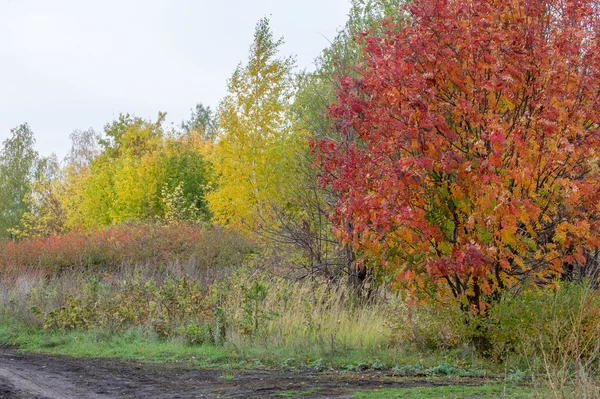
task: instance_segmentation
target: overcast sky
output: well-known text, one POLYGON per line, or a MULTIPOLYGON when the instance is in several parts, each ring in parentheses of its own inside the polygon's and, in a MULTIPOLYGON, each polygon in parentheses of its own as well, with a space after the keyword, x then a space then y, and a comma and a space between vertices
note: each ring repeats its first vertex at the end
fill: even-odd
POLYGON ((61 159, 70 146, 68 135, 75 129, 93 128, 99 131, 120 113, 130 113, 147 118, 155 118, 159 110, 168 113, 167 121, 178 123, 190 115, 190 109, 200 102, 214 107, 225 93, 227 80, 239 62, 246 62, 256 22, 264 16, 269 16, 275 36, 283 36, 286 43, 282 50, 283 54, 296 54, 299 68, 311 68, 314 60, 345 22, 349 7, 349 0, 20 0, 0 0, 0 143, 8 137, 11 129, 25 122, 29 123, 36 136, 38 151, 45 155, 55 152, 61 159))

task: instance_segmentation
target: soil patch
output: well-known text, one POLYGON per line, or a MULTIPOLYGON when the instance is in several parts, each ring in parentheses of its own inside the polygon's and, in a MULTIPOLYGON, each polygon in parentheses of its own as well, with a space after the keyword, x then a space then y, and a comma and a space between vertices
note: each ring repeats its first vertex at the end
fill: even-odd
MULTIPOLYGON (((190 366, 160 365, 105 359, 85 359, 35 354, 21 354, 0 348, 0 398, 21 399, 72 399, 89 398, 93 399, 118 398, 144 399, 149 398, 274 398, 293 397, 297 394, 303 398, 353 398, 352 393, 364 389, 444 385, 451 382, 433 381, 423 378, 403 378, 377 373, 355 374, 322 372, 247 371, 241 372, 196 369, 190 366)), ((470 385, 483 383, 476 380, 464 380, 462 384, 470 385)))

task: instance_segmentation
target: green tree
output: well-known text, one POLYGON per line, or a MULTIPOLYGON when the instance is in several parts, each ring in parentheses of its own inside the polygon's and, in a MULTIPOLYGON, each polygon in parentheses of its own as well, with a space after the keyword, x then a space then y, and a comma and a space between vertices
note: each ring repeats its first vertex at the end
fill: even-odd
MULTIPOLYGON (((124 114, 105 126, 105 137, 100 140, 100 152, 90 163, 88 158, 79 156, 79 162, 72 162, 65 179, 62 201, 67 212, 67 227, 79 226, 90 227, 105 226, 135 220, 173 219, 173 205, 187 212, 177 212, 179 220, 184 214, 186 219, 208 220, 209 214, 204 194, 210 174, 210 166, 203 154, 205 141, 200 137, 202 133, 193 130, 180 137, 173 137, 165 134, 162 125, 166 114, 160 114, 156 122, 124 114), (168 195, 171 201, 165 201, 163 195, 168 195)), ((90 147, 92 133, 84 132, 84 141, 81 134, 76 137, 79 149, 82 141, 87 151, 80 151, 76 154, 94 154, 90 147)))
POLYGON ((218 123, 216 115, 211 108, 200 103, 198 103, 192 113, 189 120, 182 122, 181 127, 185 133, 193 131, 200 133, 203 140, 212 142, 216 139, 218 128, 218 123))
POLYGON ((29 208, 25 198, 31 191, 30 184, 34 178, 39 154, 34 150, 35 138, 28 124, 23 124, 11 131, 11 137, 4 141, 0 156, 0 236, 11 237, 9 230, 18 227, 23 215, 29 208))
POLYGON ((185 209, 186 212, 177 211, 178 220, 208 221, 210 217, 207 201, 205 197, 213 171, 212 165, 206 159, 204 152, 206 142, 202 133, 198 131, 193 131, 180 138, 176 139, 171 138, 166 141, 163 149, 158 156, 157 166, 159 168, 156 179, 159 184, 156 198, 161 200, 158 213, 160 217, 169 220, 173 220, 174 209, 185 209), (167 196, 170 200, 166 201, 167 196))
POLYGON ((62 172, 56 155, 52 154, 50 157, 42 158, 38 163, 35 181, 31 185, 31 191, 25 197, 24 201, 28 208, 22 217, 18 228, 11 229, 11 232, 17 240, 29 237, 44 237, 57 234, 62 234, 67 231, 66 224, 66 214, 61 199, 61 193, 63 186, 63 182, 61 178, 62 172))

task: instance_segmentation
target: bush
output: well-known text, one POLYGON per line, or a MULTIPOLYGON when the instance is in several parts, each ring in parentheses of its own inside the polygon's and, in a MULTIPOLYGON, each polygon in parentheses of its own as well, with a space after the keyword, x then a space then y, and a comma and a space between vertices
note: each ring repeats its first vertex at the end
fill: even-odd
POLYGON ((576 284, 564 282, 555 291, 537 292, 530 292, 515 296, 507 295, 490 309, 488 320, 484 320, 488 337, 493 343, 491 355, 500 361, 513 353, 528 358, 543 356, 554 364, 567 356, 573 361, 587 359, 598 354, 600 347, 600 291, 589 289, 589 284, 585 283, 576 284))
POLYGON ((235 270, 241 266, 246 255, 254 251, 254 247, 240 235, 234 232, 215 227, 209 228, 190 223, 175 223, 167 225, 149 224, 132 224, 116 226, 105 229, 85 231, 75 230, 61 236, 53 236, 45 238, 32 238, 21 241, 8 241, 0 242, 0 276, 7 278, 14 278, 33 271, 49 276, 69 270, 87 270, 93 272, 111 272, 136 265, 151 265, 157 268, 164 267, 167 263, 190 262, 200 269, 235 270))
POLYGON ((575 375, 583 370, 588 374, 597 374, 600 351, 600 291, 592 289, 587 282, 575 283, 563 282, 554 290, 525 292, 515 295, 506 294, 499 302, 493 302, 487 313, 483 315, 464 313, 456 303, 443 303, 432 301, 422 306, 407 306, 401 303, 396 311, 396 316, 390 323, 393 333, 394 342, 401 347, 412 347, 419 351, 459 350, 463 358, 472 358, 476 354, 499 363, 507 363, 519 368, 547 373, 550 366, 555 367, 559 365, 563 371, 575 375))
POLYGON ((398 305, 393 318, 389 322, 392 329, 394 342, 401 346, 412 347, 418 351, 434 351, 450 349, 461 347, 465 342, 464 332, 465 314, 460 309, 456 302, 441 302, 431 301, 420 306, 408 305, 403 302, 398 305))
POLYGON ((211 329, 208 325, 212 319, 212 313, 205 300, 207 290, 200 287, 199 283, 185 277, 168 277, 158 286, 154 280, 143 282, 127 282, 113 283, 94 280, 87 284, 83 294, 77 299, 68 294, 63 305, 46 313, 44 328, 61 330, 99 328, 109 328, 114 331, 125 331, 134 326, 145 327, 162 337, 173 337, 182 333, 189 338, 191 343, 203 343, 209 340, 208 336, 211 329))

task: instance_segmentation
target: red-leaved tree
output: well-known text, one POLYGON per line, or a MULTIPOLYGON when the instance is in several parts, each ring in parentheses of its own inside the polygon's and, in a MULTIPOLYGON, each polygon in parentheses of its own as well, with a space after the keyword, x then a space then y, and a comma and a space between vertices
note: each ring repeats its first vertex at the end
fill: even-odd
POLYGON ((357 71, 360 78, 341 77, 336 101, 329 110, 344 141, 325 140, 313 144, 326 181, 340 197, 334 217, 340 234, 358 249, 378 258, 378 263, 416 293, 432 288, 452 294, 468 308, 481 312, 500 293, 527 280, 540 286, 561 278, 597 273, 600 224, 600 4, 590 0, 414 0, 405 9, 407 17, 401 30, 390 21, 387 35, 364 35, 365 60, 357 71))

